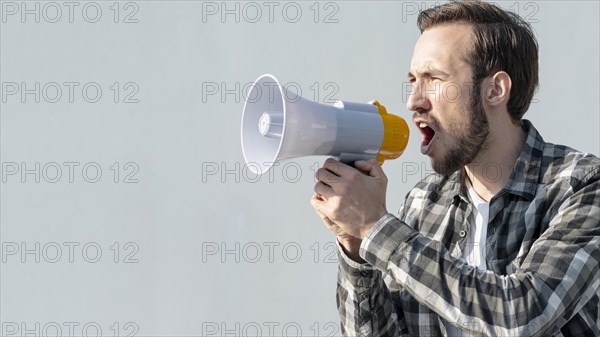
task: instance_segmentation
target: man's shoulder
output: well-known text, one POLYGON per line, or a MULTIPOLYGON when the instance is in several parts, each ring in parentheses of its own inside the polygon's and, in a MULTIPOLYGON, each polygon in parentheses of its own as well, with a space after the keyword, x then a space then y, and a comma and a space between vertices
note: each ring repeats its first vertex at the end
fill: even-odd
POLYGON ((543 184, 551 184, 559 181, 568 183, 574 187, 584 184, 591 180, 597 180, 600 176, 600 158, 592 154, 583 152, 564 145, 549 143, 545 143, 543 147, 541 166, 540 182, 543 184))

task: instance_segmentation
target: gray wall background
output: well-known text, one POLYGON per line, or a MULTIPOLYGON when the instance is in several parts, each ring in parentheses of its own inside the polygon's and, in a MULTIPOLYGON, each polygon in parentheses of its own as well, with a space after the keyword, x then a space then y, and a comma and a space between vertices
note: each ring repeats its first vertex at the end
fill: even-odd
MULTIPOLYGON (((405 78, 418 32, 415 22, 418 8, 433 6, 434 2, 368 1, 223 2, 175 1, 16 2, 3 0, 0 30, 1 132, 1 220, 0 309, 1 335, 33 333, 40 335, 175 336, 218 335, 291 336, 340 335, 335 304, 336 260, 333 240, 309 205, 316 167, 326 158, 310 157, 280 164, 268 174, 258 178, 245 169, 239 139, 240 121, 245 91, 258 75, 269 72, 307 98, 331 104, 335 98, 361 102, 377 98, 392 112, 407 118, 405 78)), ((527 115, 546 139, 599 155, 599 5, 597 1, 499 2, 532 22, 540 43, 540 89, 527 115)), ((430 171, 428 159, 419 153, 420 137, 413 127, 409 147, 401 158, 383 165, 389 177, 388 208, 396 213, 407 190, 430 171)))

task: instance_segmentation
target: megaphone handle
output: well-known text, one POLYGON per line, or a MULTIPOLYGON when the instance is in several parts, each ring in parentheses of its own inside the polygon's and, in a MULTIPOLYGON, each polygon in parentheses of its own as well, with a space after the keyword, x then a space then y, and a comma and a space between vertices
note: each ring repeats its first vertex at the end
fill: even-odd
POLYGON ((370 159, 375 158, 375 155, 371 155, 362 153, 361 154, 355 153, 341 153, 339 157, 336 157, 336 159, 343 163, 348 164, 353 166, 353 162, 360 160, 366 160, 370 159))

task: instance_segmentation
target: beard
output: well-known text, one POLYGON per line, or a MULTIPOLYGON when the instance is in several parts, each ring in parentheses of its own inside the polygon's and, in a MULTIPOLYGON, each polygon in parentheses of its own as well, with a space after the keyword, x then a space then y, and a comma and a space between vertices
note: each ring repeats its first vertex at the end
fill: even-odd
POLYGON ((436 160, 431 156, 431 165, 435 172, 444 175, 450 175, 457 171, 474 160, 481 151, 485 150, 489 133, 489 123, 484 111, 481 97, 480 96, 480 82, 473 86, 466 111, 466 116, 464 121, 457 120, 449 127, 449 131, 455 135, 455 145, 446 152, 441 160, 436 160))

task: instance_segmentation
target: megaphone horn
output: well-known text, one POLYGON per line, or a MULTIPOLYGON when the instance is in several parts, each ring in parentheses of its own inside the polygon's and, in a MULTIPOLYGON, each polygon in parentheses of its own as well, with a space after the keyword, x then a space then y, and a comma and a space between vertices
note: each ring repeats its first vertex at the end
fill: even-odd
POLYGON ((409 136, 409 130, 406 121, 399 116, 388 114, 385 107, 378 102, 362 103, 338 101, 332 106, 311 101, 289 92, 274 76, 266 74, 259 77, 248 92, 245 103, 242 118, 241 136, 243 155, 249 169, 256 174, 266 173, 275 162, 296 157, 311 155, 326 155, 336 157, 341 161, 346 163, 375 158, 382 164, 385 160, 398 158, 406 148, 409 136))

